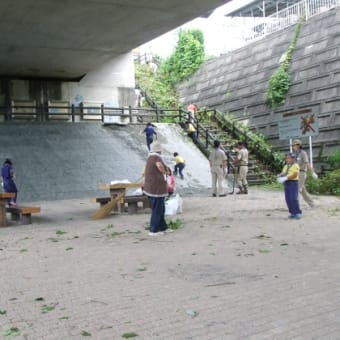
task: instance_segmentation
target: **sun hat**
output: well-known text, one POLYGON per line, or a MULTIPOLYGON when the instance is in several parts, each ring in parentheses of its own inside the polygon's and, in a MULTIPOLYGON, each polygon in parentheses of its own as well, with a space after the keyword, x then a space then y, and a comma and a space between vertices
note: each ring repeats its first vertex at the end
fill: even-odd
POLYGON ((155 141, 150 145, 150 151, 153 152, 161 152, 162 150, 162 148, 159 142, 155 141))
POLYGON ((300 145, 301 147, 302 143, 301 140, 297 139, 293 140, 293 145, 300 145))

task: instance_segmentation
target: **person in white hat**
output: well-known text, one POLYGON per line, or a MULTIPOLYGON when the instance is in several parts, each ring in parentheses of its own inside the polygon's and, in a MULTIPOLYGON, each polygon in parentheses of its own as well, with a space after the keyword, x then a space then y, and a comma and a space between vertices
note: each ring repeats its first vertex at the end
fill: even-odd
POLYGON ((173 230, 169 229, 165 220, 165 199, 168 195, 167 180, 167 167, 161 156, 162 148, 158 141, 154 141, 150 146, 150 151, 145 168, 145 177, 143 189, 144 194, 148 196, 151 206, 150 230, 149 235, 152 236, 156 236, 164 234, 164 232, 169 232, 173 230))
POLYGON ((293 148, 296 158, 296 160, 300 168, 299 177, 299 191, 301 194, 306 203, 312 208, 314 207, 314 203, 307 190, 306 191, 305 183, 307 176, 307 171, 310 171, 313 177, 313 178, 317 179, 318 177, 316 173, 314 171, 310 163, 309 162, 309 158, 307 152, 302 149, 302 144, 301 140, 297 139, 293 141, 293 148))

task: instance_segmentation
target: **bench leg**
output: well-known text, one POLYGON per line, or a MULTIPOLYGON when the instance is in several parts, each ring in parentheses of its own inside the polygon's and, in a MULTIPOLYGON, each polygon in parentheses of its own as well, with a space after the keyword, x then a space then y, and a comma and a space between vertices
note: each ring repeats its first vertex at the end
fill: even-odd
POLYGON ((21 217, 21 224, 25 224, 24 225, 28 224, 32 224, 31 215, 32 214, 23 214, 21 217))
POLYGON ((20 219, 20 214, 13 212, 11 212, 11 220, 14 221, 19 221, 20 219))
POLYGON ((136 202, 130 202, 132 203, 128 203, 128 214, 133 214, 137 213, 138 205, 138 203, 136 202))
POLYGON ((7 226, 6 211, 5 204, 1 204, 0 207, 0 227, 4 227, 7 226))

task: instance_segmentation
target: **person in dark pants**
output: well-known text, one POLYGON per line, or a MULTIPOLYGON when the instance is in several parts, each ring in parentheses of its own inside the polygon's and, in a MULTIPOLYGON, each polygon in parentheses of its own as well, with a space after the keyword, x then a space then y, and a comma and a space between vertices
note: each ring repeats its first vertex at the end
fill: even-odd
POLYGON ((145 169, 145 177, 143 189, 144 194, 148 196, 151 206, 150 230, 149 235, 154 236, 162 235, 166 232, 171 232, 172 230, 168 228, 165 218, 165 199, 168 195, 167 178, 167 167, 162 159, 161 154, 162 150, 161 145, 156 141, 150 145, 150 150, 145 169))
POLYGON ((14 173, 12 161, 10 159, 6 159, 1 170, 1 175, 3 183, 3 188, 5 192, 10 193, 8 192, 15 193, 15 197, 9 199, 8 201, 8 205, 11 206, 16 206, 17 197, 17 193, 18 191, 16 185, 14 181, 14 173))
POLYGON ((146 142, 148 150, 150 151, 150 146, 153 142, 153 136, 155 135, 157 139, 157 134, 154 128, 155 127, 152 123, 148 122, 144 130, 143 129, 143 133, 145 133, 146 137, 146 142))
POLYGON ((197 132, 194 126, 189 119, 186 123, 188 136, 191 138, 195 145, 196 143, 197 145, 197 132))
POLYGON ((174 173, 177 177, 178 172, 181 179, 184 179, 183 170, 185 167, 185 162, 184 158, 180 156, 176 151, 173 155, 175 157, 175 161, 176 163, 174 167, 174 173))
POLYGON ((300 219, 302 216, 302 212, 299 205, 298 194, 299 196, 299 166, 296 161, 296 157, 294 153, 290 153, 286 155, 286 164, 278 178, 278 183, 284 183, 285 199, 290 214, 287 218, 294 219, 300 219))

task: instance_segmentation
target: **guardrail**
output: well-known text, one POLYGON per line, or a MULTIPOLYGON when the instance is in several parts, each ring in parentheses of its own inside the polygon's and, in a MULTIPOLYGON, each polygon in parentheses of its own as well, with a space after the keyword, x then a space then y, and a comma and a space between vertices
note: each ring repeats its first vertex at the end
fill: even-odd
POLYGON ((263 17, 263 22, 254 26, 251 30, 251 33, 244 39, 250 42, 254 40, 260 39, 268 35, 284 29, 292 25, 296 24, 300 17, 304 17, 306 21, 312 17, 330 9, 335 7, 340 6, 340 0, 304 0, 297 3, 266 17, 263 17))
POLYGON ((105 124, 115 123, 124 124, 154 122, 180 122, 185 120, 187 113, 181 109, 140 108, 130 107, 110 107, 102 104, 97 106, 71 105, 67 106, 51 105, 38 105, 34 106, 22 105, 18 105, 4 106, 0 107, 0 122, 15 121, 29 121, 34 122, 57 121, 73 122, 90 121, 100 121, 105 124))

